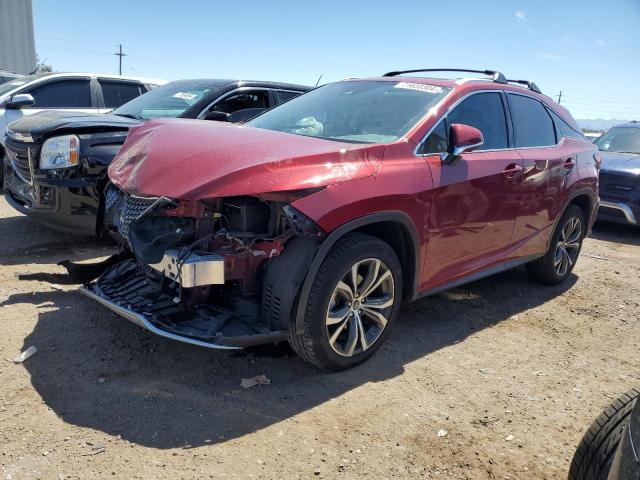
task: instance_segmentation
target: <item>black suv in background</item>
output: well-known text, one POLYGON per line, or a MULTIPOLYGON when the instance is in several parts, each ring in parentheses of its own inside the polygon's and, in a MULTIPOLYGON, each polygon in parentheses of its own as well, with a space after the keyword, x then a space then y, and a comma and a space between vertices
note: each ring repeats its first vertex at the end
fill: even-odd
POLYGON ((598 213, 598 219, 612 222, 640 226, 640 122, 635 121, 613 127, 594 142, 602 153, 602 163, 599 178, 599 187, 600 205, 598 213))
POLYGON ((15 209, 50 227, 73 234, 93 236, 101 232, 105 188, 107 181, 107 168, 127 137, 129 127, 154 118, 166 117, 230 121, 242 121, 309 90, 306 86, 270 82, 209 79, 175 81, 157 88, 119 107, 110 114, 82 114, 71 112, 48 112, 25 117, 10 124, 6 131, 5 198, 15 209))

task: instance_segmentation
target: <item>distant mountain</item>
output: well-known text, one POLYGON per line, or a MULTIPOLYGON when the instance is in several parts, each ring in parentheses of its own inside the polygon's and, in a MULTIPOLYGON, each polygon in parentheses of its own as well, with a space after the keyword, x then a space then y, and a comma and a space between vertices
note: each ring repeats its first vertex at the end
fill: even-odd
POLYGON ((602 130, 606 130, 616 125, 630 122, 629 120, 609 119, 611 120, 599 119, 577 119, 576 121, 582 129, 594 130, 598 131, 602 130))

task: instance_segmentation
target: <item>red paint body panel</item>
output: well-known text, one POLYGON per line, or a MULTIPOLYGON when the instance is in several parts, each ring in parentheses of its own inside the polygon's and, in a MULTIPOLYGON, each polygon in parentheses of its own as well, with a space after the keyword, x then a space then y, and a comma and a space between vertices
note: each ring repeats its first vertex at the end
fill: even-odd
MULTIPOLYGON (((111 181, 130 193, 194 200, 218 197, 283 192, 319 186, 327 187, 291 204, 328 233, 353 220, 374 213, 394 211, 404 213, 415 226, 419 246, 417 270, 418 291, 426 292, 498 265, 545 253, 555 223, 574 194, 579 191, 587 194, 594 210, 597 204, 597 172, 593 156, 597 149, 588 142, 567 138, 554 147, 469 152, 450 164, 443 163, 439 156, 419 156, 414 151, 425 135, 454 103, 469 93, 479 90, 513 91, 526 94, 543 102, 576 128, 575 122, 567 112, 547 97, 518 87, 483 81, 456 82, 444 80, 402 77, 402 81, 412 81, 452 87, 451 93, 401 139, 386 145, 350 144, 227 124, 181 120, 155 120, 134 129, 109 170, 111 181), (572 169, 565 168, 564 162, 571 157, 576 163, 572 169)), ((374 80, 399 82, 397 77, 374 80)))
POLYGON ((503 173, 510 165, 519 165, 521 161, 515 149, 492 152, 473 152, 463 155, 452 164, 444 164, 437 155, 425 158, 431 170, 434 181, 434 189, 429 220, 430 241, 424 268, 424 281, 428 287, 435 287, 449 281, 451 276, 466 273, 479 256, 488 255, 510 244, 521 201, 521 182, 519 177, 511 178, 503 173))
POLYGON ((114 184, 130 193, 190 200, 302 189, 326 185, 373 175, 381 166, 384 147, 363 146, 240 126, 219 122, 178 119, 162 119, 148 122, 132 130, 125 144, 109 167, 109 177, 114 184))

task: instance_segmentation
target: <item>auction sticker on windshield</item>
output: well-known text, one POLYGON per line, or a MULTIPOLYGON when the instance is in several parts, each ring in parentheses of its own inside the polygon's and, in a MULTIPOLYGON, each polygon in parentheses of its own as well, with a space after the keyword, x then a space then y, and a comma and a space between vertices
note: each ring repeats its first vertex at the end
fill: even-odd
POLYGON ((187 100, 192 100, 197 97, 197 95, 192 93, 182 92, 177 92, 177 93, 173 95, 173 97, 182 99, 187 100))
POLYGON ((434 85, 417 83, 411 82, 400 82, 395 85, 394 89, 395 88, 399 88, 408 89, 426 92, 427 93, 431 93, 435 94, 442 93, 443 90, 442 87, 434 85))

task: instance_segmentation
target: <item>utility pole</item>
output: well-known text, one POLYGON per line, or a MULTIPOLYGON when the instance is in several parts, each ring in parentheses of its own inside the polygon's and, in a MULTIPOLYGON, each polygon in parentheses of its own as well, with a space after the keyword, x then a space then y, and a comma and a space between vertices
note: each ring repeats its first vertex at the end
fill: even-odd
POLYGON ((561 104, 562 94, 562 90, 560 90, 558 97, 558 104, 561 104))
POLYGON ((114 55, 119 56, 119 75, 122 75, 122 57, 127 55, 123 53, 122 48, 122 44, 120 44, 119 47, 119 51, 115 53, 114 54, 114 55))

